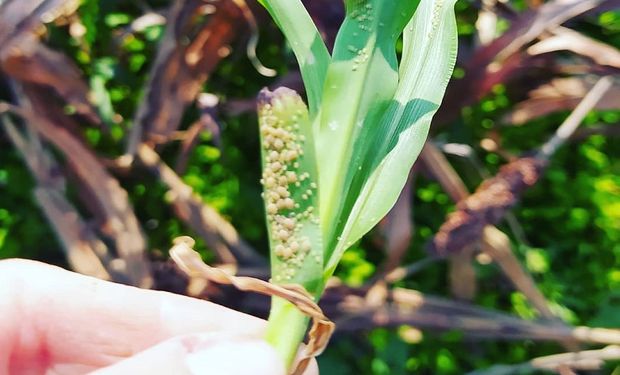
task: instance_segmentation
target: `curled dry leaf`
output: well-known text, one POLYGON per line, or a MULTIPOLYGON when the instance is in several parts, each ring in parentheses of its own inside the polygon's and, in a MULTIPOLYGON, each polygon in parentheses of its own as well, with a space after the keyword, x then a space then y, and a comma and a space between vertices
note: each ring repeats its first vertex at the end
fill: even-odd
POLYGON ((192 249, 195 241, 191 238, 186 236, 175 239, 174 244, 170 251, 170 255, 176 263, 188 276, 202 278, 221 284, 230 284, 241 290, 254 292, 270 296, 276 296, 286 300, 293 304, 304 314, 312 319, 312 326, 308 335, 309 339, 302 358, 292 373, 295 375, 303 373, 312 358, 321 354, 327 345, 336 326, 323 313, 321 309, 314 301, 312 297, 302 286, 295 284, 285 285, 281 284, 277 285, 259 279, 248 277, 237 277, 229 274, 220 269, 214 268, 205 264, 198 253, 192 249))

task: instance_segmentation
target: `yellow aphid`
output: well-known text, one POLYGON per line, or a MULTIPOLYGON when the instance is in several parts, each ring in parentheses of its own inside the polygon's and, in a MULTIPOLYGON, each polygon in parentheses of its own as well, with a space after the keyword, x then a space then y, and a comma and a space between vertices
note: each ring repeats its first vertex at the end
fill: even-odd
POLYGON ((291 235, 290 231, 289 231, 282 229, 278 231, 277 235, 278 237, 281 241, 285 242, 289 239, 291 235))
POLYGON ((276 161, 268 165, 273 172, 276 172, 283 168, 281 163, 276 161))
POLYGON ((296 223, 295 219, 289 218, 284 218, 286 219, 282 220, 282 225, 287 229, 291 230, 295 228, 296 223))
POLYGON ((267 188, 271 188, 275 186, 276 185, 276 181, 275 178, 271 177, 269 177, 263 180, 263 182, 265 187, 267 188))
POLYGON ((284 199, 284 207, 288 209, 293 209, 295 205, 295 203, 291 198, 288 198, 284 199))
POLYGON ((278 208, 276 204, 271 203, 267 205, 267 213, 272 215, 277 213, 278 212, 278 208))
POLYGON ((274 140, 273 143, 274 148, 278 150, 282 149, 284 146, 284 142, 282 141, 283 140, 278 138, 274 140))
POLYGON ((290 193, 287 188, 282 186, 278 186, 277 188, 276 186, 276 191, 280 197, 284 198, 288 198, 290 195, 290 193))
POLYGON ((291 171, 286 173, 286 177, 288 181, 288 183, 293 183, 297 181, 297 175, 296 173, 291 171))

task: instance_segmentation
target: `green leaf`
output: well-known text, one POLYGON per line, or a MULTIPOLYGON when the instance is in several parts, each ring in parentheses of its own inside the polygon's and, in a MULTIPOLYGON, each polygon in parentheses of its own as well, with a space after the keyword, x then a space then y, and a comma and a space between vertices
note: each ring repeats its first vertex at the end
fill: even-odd
MULTIPOLYGON (((337 37, 332 58, 328 54, 300 0, 261 0, 288 38, 300 63, 310 105, 309 113, 298 95, 289 89, 281 88, 272 93, 263 89, 259 97, 259 120, 261 131, 264 195, 270 239, 273 281, 277 283, 299 283, 317 299, 346 249, 375 225, 394 204, 426 139, 432 117, 439 106, 454 65, 456 50, 456 30, 453 6, 456 0, 387 1, 381 0, 345 0, 346 16, 337 37), (397 38, 405 32, 402 63, 399 70, 396 50, 397 38)), ((266 338, 290 366, 307 325, 307 319, 288 302, 273 298, 266 338)))
POLYGON ((346 4, 346 17, 335 42, 333 58, 328 70, 320 119, 316 132, 319 156, 322 223, 324 238, 329 239, 328 248, 332 249, 350 211, 352 202, 347 202, 347 198, 357 194, 362 188, 364 170, 367 166, 362 166, 364 155, 374 151, 369 149, 368 131, 376 128, 389 105, 398 87, 398 63, 396 53, 396 42, 418 5, 418 1, 410 1, 406 3, 378 0, 348 0, 346 4))
POLYGON ((311 120, 315 117, 321 104, 321 96, 327 70, 330 60, 330 55, 315 25, 300 0, 258 0, 267 9, 284 34, 297 58, 308 98, 311 120))
POLYGON ((351 183, 347 188, 343 206, 336 224, 336 233, 340 234, 335 243, 334 250, 326 264, 325 277, 331 275, 345 249, 367 232, 386 214, 396 201, 405 183, 410 169, 424 145, 432 118, 440 104, 456 60, 457 40, 456 23, 453 8, 456 0, 422 0, 414 16, 405 29, 403 56, 399 72, 399 82, 394 94, 394 99, 387 104, 380 121, 373 124, 374 118, 368 116, 363 124, 364 132, 359 136, 348 172, 351 177, 351 183))
POLYGON ((258 110, 262 149, 263 176, 261 181, 264 188, 263 196, 267 213, 267 223, 271 249, 272 278, 275 283, 299 283, 313 294, 322 291, 323 247, 321 232, 319 225, 317 172, 312 131, 307 109, 301 98, 295 91, 283 87, 271 92, 264 88, 258 96, 258 110))

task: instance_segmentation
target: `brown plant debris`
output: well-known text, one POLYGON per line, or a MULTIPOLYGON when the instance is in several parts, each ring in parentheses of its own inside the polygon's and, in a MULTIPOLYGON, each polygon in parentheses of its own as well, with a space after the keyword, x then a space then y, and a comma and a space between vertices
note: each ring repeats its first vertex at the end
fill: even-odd
POLYGON ((38 204, 63 246, 69 263, 73 269, 80 273, 107 280, 113 279, 105 266, 109 258, 106 246, 96 235, 65 196, 65 188, 66 182, 63 175, 59 172, 60 168, 52 154, 45 149, 36 132, 29 131, 22 134, 8 116, 1 116, 0 121, 8 137, 25 161, 37 183, 34 193, 38 204))
POLYGON ((587 58, 602 66, 612 67, 617 69, 620 68, 620 50, 613 46, 589 37, 581 33, 571 29, 563 27, 558 27, 551 30, 552 36, 543 39, 539 42, 528 48, 527 52, 533 55, 565 50, 587 58))
POLYGON ((129 196, 117 180, 106 170, 97 157, 81 138, 72 131, 78 127, 73 118, 63 113, 61 108, 49 105, 47 100, 49 93, 46 89, 31 85, 24 85, 24 95, 28 100, 19 107, 9 105, 11 111, 30 124, 40 136, 62 153, 66 159, 66 164, 74 174, 80 185, 88 194, 94 215, 98 215, 102 221, 101 232, 114 241, 114 247, 120 258, 116 263, 118 272, 127 275, 127 283, 148 289, 153 283, 145 253, 146 241, 137 218, 129 201, 129 196))
POLYGON ((296 368, 292 371, 293 375, 302 374, 312 358, 321 354, 327 345, 336 326, 323 313, 321 309, 314 301, 312 297, 302 286, 297 284, 281 285, 275 285, 263 280, 249 277, 238 277, 227 273, 220 269, 211 267, 204 263, 198 253, 192 249, 194 242, 192 238, 185 236, 174 239, 174 245, 170 251, 171 257, 182 270, 190 277, 203 278, 216 283, 233 285, 240 290, 254 292, 270 296, 276 296, 284 299, 295 305, 301 312, 312 319, 312 326, 308 335, 309 339, 302 357, 296 368))
MULTIPOLYGON (((522 125, 534 119, 556 112, 574 109, 578 104, 594 86, 596 82, 580 77, 569 77, 567 78, 556 78, 534 89, 528 93, 528 99, 521 102, 516 105, 513 110, 506 115, 503 120, 515 125, 522 125)), ((595 108, 599 110, 615 110, 620 108, 620 87, 615 86, 610 89, 596 105, 595 108)))
MULTIPOLYGON (((540 8, 524 12, 514 16, 511 20, 511 26, 505 33, 491 42, 476 49, 464 65, 465 75, 462 79, 453 80, 448 87, 441 109, 436 117, 435 124, 445 124, 459 116, 461 108, 471 104, 480 99, 490 92, 495 85, 506 82, 530 77, 534 67, 538 67, 547 72, 558 63, 551 59, 547 60, 544 56, 533 56, 526 52, 528 46, 534 41, 542 37, 551 30, 572 19, 577 18, 607 2, 603 0, 564 0, 546 1, 540 8)), ((498 2, 498 6, 503 3, 498 2)))
POLYGON ((546 164, 544 161, 531 157, 525 157, 516 160, 502 167, 497 175, 483 182, 478 188, 475 193, 458 203, 456 207, 456 211, 449 215, 447 220, 440 228, 429 246, 431 252, 443 256, 457 251, 479 239, 485 226, 497 224, 504 216, 508 210, 515 205, 524 191, 535 184, 541 175, 546 164))
POLYGON ((38 31, 42 24, 49 23, 54 21, 61 17, 65 17, 75 13, 80 3, 78 0, 6 0, 0 3, 0 46, 6 47, 12 39, 25 33, 38 31))
POLYGON ((16 80, 26 83, 41 85, 52 89, 69 104, 73 106, 76 112, 85 116, 91 122, 97 125, 101 122, 93 105, 89 100, 89 87, 83 80, 81 72, 75 63, 65 55, 49 48, 42 44, 36 36, 28 34, 14 40, 16 42, 6 48, 0 48, 0 67, 4 73, 16 80))
POLYGON ((212 207, 204 203, 201 197, 197 194, 166 164, 162 161, 157 152, 143 143, 137 149, 137 156, 141 163, 157 176, 168 189, 166 196, 178 217, 185 222, 203 238, 208 246, 214 250, 219 262, 227 264, 254 265, 265 265, 265 259, 246 243, 233 226, 212 207))
POLYGON ((230 1, 218 2, 216 6, 195 0, 176 0, 170 8, 166 32, 159 46, 159 51, 150 73, 150 77, 144 99, 137 112, 130 140, 128 153, 133 156, 142 140, 161 144, 169 141, 178 127, 185 109, 195 100, 207 78, 217 65, 230 51, 228 46, 239 31, 239 25, 243 18, 242 12, 236 4, 230 1), (187 39, 190 43, 182 43, 187 39))
POLYGON ((535 358, 524 363, 509 365, 494 365, 487 369, 476 371, 469 374, 474 375, 504 375, 528 373, 536 372, 536 370, 544 370, 561 374, 575 374, 575 371, 594 371, 598 373, 604 365, 604 361, 611 361, 620 359, 620 346, 616 345, 609 345, 601 349, 578 351, 556 354, 535 358))

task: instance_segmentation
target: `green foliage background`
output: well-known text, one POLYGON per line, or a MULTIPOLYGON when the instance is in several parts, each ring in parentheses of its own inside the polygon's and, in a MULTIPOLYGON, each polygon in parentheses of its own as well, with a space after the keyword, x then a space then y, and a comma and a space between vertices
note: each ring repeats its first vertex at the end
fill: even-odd
MULTIPOLYGON (((514 214, 522 227, 525 239, 513 236, 514 247, 557 313, 573 325, 620 327, 620 139, 595 135, 578 144, 572 142, 557 153, 543 179, 527 193, 514 214)), ((101 155, 120 155, 123 146, 121 142, 135 110, 162 32, 162 27, 152 27, 118 45, 114 37, 120 29, 143 13, 136 3, 119 0, 84 0, 79 12, 87 32, 83 46, 68 37, 65 29, 53 29, 48 44, 65 51, 79 63, 97 96, 105 99, 100 109, 111 129, 109 135, 90 128, 87 132, 88 140, 101 155), (112 121, 114 111, 125 119, 117 124, 112 121)), ((526 341, 514 342, 476 341, 475 346, 458 332, 439 334, 425 332, 421 342, 407 343, 399 333, 402 329, 376 329, 367 333, 335 337, 325 354, 318 359, 324 374, 457 374, 498 363, 518 363, 534 357, 563 351, 558 345, 526 341)), ((260 173, 257 124, 254 114, 222 118, 222 148, 218 148, 209 134, 203 136, 191 159, 184 180, 210 204, 224 214, 250 243, 264 254, 268 253, 259 183, 260 173)), ((62 251, 32 197, 33 181, 25 165, 0 131, 0 258, 23 257, 66 266, 62 251)), ((464 109, 459 120, 437 133, 436 141, 471 144, 484 172, 492 174, 505 162, 498 154, 486 152, 477 145, 489 128, 500 132, 505 148, 517 153, 529 150, 541 144, 565 117, 566 113, 547 116, 518 127, 505 126, 500 118, 521 98, 512 97, 509 86, 498 85, 491 94, 475 105, 464 109)), ((129 192, 138 216, 144 224, 151 250, 167 250, 172 237, 193 233, 162 203, 163 187, 146 174, 121 180, 129 192)), ((414 237, 406 261, 413 262, 425 256, 424 245, 436 231, 454 205, 436 182, 417 176, 414 192, 414 237)), ((224 101, 231 98, 251 98, 273 80, 258 75, 245 56, 243 45, 239 44, 208 81, 205 90, 217 94, 224 101)), ((476 264, 480 291, 474 303, 529 318, 536 316, 522 295, 515 291, 494 265, 476 264)), ((378 234, 372 233, 345 255, 336 275, 349 285, 360 285, 371 276, 385 255, 370 238, 378 234)), ((274 26, 263 26, 259 55, 264 64, 284 74, 295 62, 274 26)), ((614 11, 582 19, 571 27, 619 48, 620 44, 620 12, 614 11)), ((438 295, 448 295, 446 263, 436 263, 399 285, 438 295)), ((463 43, 471 43, 477 11, 466 2, 457 2, 460 37, 463 43)), ((452 161, 473 191, 482 178, 479 170, 466 160, 455 157, 452 161)), ((599 124, 618 126, 620 110, 590 113, 584 126, 599 124)), ((159 9, 169 2, 150 0, 149 5, 159 9)), ((186 116, 185 125, 197 116, 193 108, 186 116)), ((199 241, 199 246, 208 257, 209 251, 199 241)), ((501 227, 514 236, 509 226, 501 227)), ((7 98, 0 87, 0 98, 7 98)))

